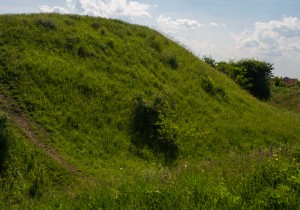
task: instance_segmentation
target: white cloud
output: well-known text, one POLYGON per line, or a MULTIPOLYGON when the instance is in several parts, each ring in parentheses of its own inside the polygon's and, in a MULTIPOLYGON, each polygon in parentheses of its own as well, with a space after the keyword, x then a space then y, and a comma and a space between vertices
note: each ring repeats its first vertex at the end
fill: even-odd
POLYGON ((259 52, 272 55, 277 54, 275 55, 280 55, 283 53, 290 53, 295 52, 300 50, 300 20, 296 17, 284 17, 281 21, 273 20, 266 22, 256 22, 255 27, 253 33, 248 30, 244 31, 241 35, 237 36, 238 42, 241 48, 251 49, 259 52))
POLYGON ((57 7, 50 7, 45 5, 40 7, 40 12, 46 12, 69 13, 74 13, 86 15, 106 17, 122 16, 137 17, 141 17, 143 16, 148 17, 152 17, 148 11, 152 7, 148 4, 143 4, 136 1, 131 1, 127 2, 127 0, 112 0, 108 1, 100 0, 66 0, 67 8, 57 7))
POLYGON ((284 17, 279 20, 271 20, 267 22, 258 21, 254 24, 254 28, 250 30, 246 29, 243 33, 239 34, 233 34, 232 37, 235 42, 237 46, 235 50, 235 55, 239 58, 241 54, 244 57, 254 57, 270 61, 270 62, 274 63, 275 69, 273 74, 277 75, 295 77, 299 77, 300 75, 298 70, 300 65, 300 21, 298 17, 284 17))
POLYGON ((203 26, 203 25, 198 22, 199 21, 188 19, 178 19, 174 20, 170 17, 164 16, 165 15, 160 15, 156 20, 159 26, 162 27, 172 28, 179 29, 183 27, 186 28, 197 28, 203 26))
POLYGON ((54 7, 50 7, 46 5, 43 5, 38 8, 40 8, 40 12, 45 13, 59 13, 64 14, 69 13, 69 10, 66 9, 61 7, 56 6, 54 7))
POLYGON ((218 27, 220 25, 216 24, 218 23, 212 22, 208 25, 211 27, 218 27))
POLYGON ((200 24, 197 20, 189 19, 184 19, 186 18, 180 19, 173 19, 170 17, 166 16, 162 14, 156 20, 158 27, 162 28, 173 29, 180 29, 184 28, 187 29, 191 28, 210 27, 227 27, 226 24, 221 24, 221 25, 214 22, 212 22, 208 24, 200 24))

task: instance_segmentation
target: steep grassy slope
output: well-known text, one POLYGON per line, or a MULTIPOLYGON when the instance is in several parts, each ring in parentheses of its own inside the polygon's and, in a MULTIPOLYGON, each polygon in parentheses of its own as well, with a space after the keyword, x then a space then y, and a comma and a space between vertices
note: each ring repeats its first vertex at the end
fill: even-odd
POLYGON ((14 126, 12 123, 12 119, 8 117, 8 115, 1 112, 0 115, 0 184, 1 188, 0 199, 0 205, 1 209, 10 209, 17 204, 21 202, 30 203, 35 198, 39 199, 45 195, 57 194, 63 189, 64 193, 67 193, 72 190, 73 183, 80 181, 64 167, 52 159, 48 158, 44 151, 33 146, 25 137, 18 127, 14 126))
MULTIPOLYGON (((256 100, 224 75, 218 72, 175 43, 156 32, 145 27, 130 25, 121 21, 71 15, 34 15, 0 15, 0 74, 2 94, 12 99, 28 119, 38 123, 40 127, 48 133, 49 138, 40 140, 58 152, 64 161, 91 176, 95 185, 87 192, 80 183, 74 190, 73 195, 61 194, 62 198, 44 196, 39 204, 54 207, 60 202, 62 208, 195 208, 203 207, 212 208, 235 208, 251 206, 258 207, 267 206, 272 207, 283 206, 294 207, 298 205, 299 187, 299 164, 297 163, 300 128, 299 118, 281 113, 269 106, 256 100), (269 197, 269 191, 281 195, 269 197), (289 192, 288 201, 281 197, 289 192), (273 179, 273 174, 279 175, 273 179)), ((23 205, 33 207, 24 201, 23 205)))

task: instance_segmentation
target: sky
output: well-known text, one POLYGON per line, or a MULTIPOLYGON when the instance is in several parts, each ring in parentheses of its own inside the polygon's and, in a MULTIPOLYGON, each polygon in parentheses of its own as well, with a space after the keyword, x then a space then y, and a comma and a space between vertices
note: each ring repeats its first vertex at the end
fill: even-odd
POLYGON ((86 15, 120 19, 131 23, 144 25, 159 31, 171 38, 190 50, 199 57, 210 56, 217 61, 229 61, 229 59, 234 59, 253 58, 275 64, 273 74, 277 76, 296 78, 300 79, 300 0, 159 0, 137 0, 133 1, 129 0, 0 0, 0 14, 27 13, 48 13, 52 12, 59 13, 72 13, 86 15))

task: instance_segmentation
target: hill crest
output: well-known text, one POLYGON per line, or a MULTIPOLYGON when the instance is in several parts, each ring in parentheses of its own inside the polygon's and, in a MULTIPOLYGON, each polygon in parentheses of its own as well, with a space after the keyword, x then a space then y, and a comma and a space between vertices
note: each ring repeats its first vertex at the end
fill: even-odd
MULTIPOLYGON (((300 139, 299 118, 283 112, 259 101, 240 88, 225 75, 211 68, 198 58, 171 40, 146 27, 131 25, 122 21, 73 15, 40 14, 30 15, 0 15, 0 69, 1 91, 15 100, 22 113, 47 132, 49 139, 42 139, 64 160, 78 170, 93 177, 99 185, 95 184, 95 190, 101 183, 108 187, 108 191, 103 192, 109 201, 109 207, 119 207, 112 200, 118 191, 123 197, 130 186, 137 193, 141 184, 154 195, 153 185, 165 192, 174 187, 170 182, 179 183, 178 194, 181 198, 185 183, 193 189, 192 182, 188 182, 189 172, 194 176, 197 190, 202 180, 199 170, 201 163, 213 160, 225 160, 230 157, 237 157, 275 146, 282 149, 286 145, 297 145, 300 139), (166 175, 167 182, 162 181, 166 175), (190 166, 189 170, 185 170, 186 166, 190 166)), ((210 181, 216 187, 212 190, 217 196, 218 181, 210 181)), ((62 178, 62 186, 67 186, 66 178, 62 178)), ((141 196, 147 200, 147 194, 144 190, 141 196)), ((29 143, 29 147, 36 149, 36 145, 29 143)), ((50 177, 49 182, 59 188, 50 177)), ((214 204, 211 199, 206 207, 214 204)), ((133 205, 129 199, 125 205, 133 205)), ((53 166, 57 172, 59 166, 53 166)), ((204 194, 210 191, 207 187, 204 194)), ((290 159, 292 153, 287 153, 290 159)), ((24 168, 24 174, 29 173, 24 168)), ((243 176, 238 173, 235 177, 243 176)), ((237 198, 235 205, 239 205, 237 198)), ((190 206, 187 202, 184 207, 190 206)), ((208 173, 206 179, 212 174, 208 173)), ((255 168, 255 163, 250 166, 255 168)))

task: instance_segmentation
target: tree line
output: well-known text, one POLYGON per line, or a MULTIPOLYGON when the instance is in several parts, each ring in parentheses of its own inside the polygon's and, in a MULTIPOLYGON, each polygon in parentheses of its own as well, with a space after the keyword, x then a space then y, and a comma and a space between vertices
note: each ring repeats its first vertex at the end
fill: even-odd
POLYGON ((231 60, 228 62, 223 61, 217 62, 210 56, 204 56, 202 60, 212 67, 227 75, 232 79, 239 85, 244 89, 257 98, 261 100, 268 100, 271 94, 270 89, 270 84, 269 82, 272 77, 272 72, 274 68, 272 63, 251 59, 231 60))

